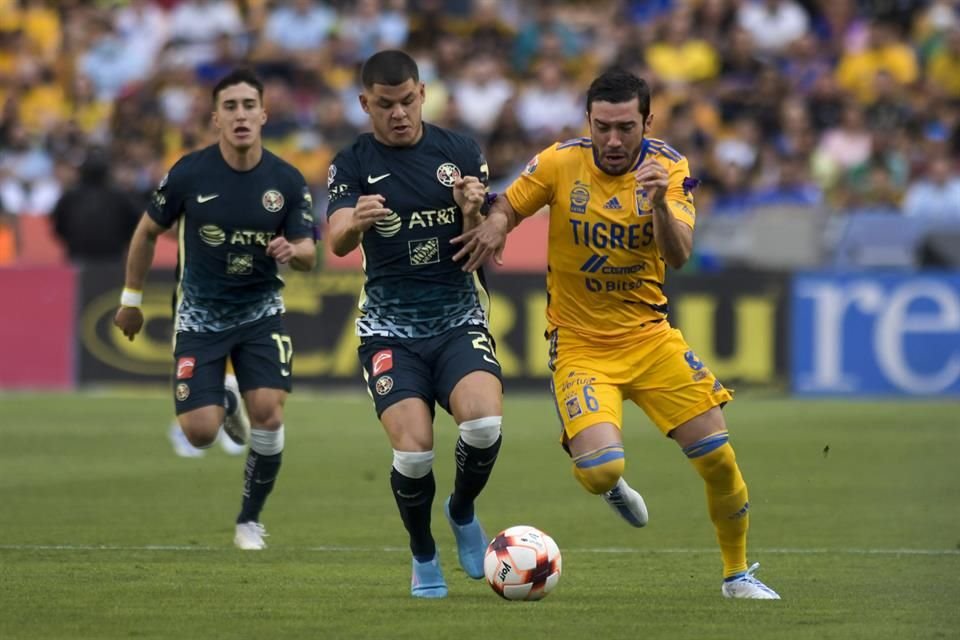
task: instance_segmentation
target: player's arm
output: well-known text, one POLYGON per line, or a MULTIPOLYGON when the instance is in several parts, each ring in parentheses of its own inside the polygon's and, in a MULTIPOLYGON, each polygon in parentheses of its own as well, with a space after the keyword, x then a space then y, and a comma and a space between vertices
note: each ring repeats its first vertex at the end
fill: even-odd
POLYGON ((487 200, 489 177, 489 170, 487 162, 477 143, 471 141, 464 166, 468 167, 469 175, 456 180, 453 189, 454 200, 461 210, 462 218, 462 231, 466 231, 476 227, 483 221, 483 208, 487 200))
POLYGON ((648 158, 641 165, 635 175, 638 185, 645 190, 653 206, 653 222, 654 238, 660 253, 667 265, 677 270, 684 266, 691 255, 693 243, 692 215, 689 222, 674 213, 671 209, 671 197, 675 197, 672 192, 676 186, 672 184, 679 179, 682 183, 683 179, 679 172, 670 172, 661 164, 652 158, 648 158))
POLYGON ((465 259, 463 271, 474 272, 492 257, 497 265, 502 265, 502 256, 507 236, 523 219, 532 215, 552 202, 558 173, 556 149, 552 147, 541 152, 529 162, 521 175, 509 186, 504 194, 499 194, 491 206, 486 217, 477 227, 467 230, 450 241, 463 245, 453 257, 454 262, 465 259))
POLYGON ((288 200, 292 204, 285 217, 282 234, 275 236, 266 246, 266 256, 274 258, 278 264, 288 264, 293 269, 299 271, 310 271, 316 266, 315 222, 313 208, 313 199, 308 186, 302 175, 296 171, 296 188, 289 192, 288 200))
POLYGON ((385 207, 385 198, 379 194, 359 195, 355 207, 346 207, 338 209, 335 215, 329 217, 328 228, 331 249, 335 255, 342 257, 348 254, 358 246, 362 240, 363 234, 378 221, 383 219, 392 211, 385 207))
POLYGON ((140 307, 142 300, 142 293, 148 272, 153 260, 157 238, 167 230, 154 220, 145 212, 134 232, 130 245, 127 259, 124 288, 121 297, 120 307, 115 315, 114 323, 131 342, 143 326, 143 317, 140 307))
POLYGON ((288 264, 293 269, 299 271, 310 271, 316 266, 316 256, 315 243, 312 237, 305 237, 297 238, 291 241, 283 236, 277 236, 271 240, 266 249, 266 255, 273 258, 280 264, 288 264))
POLYGON ((464 244, 453 257, 454 262, 467 258, 462 268, 467 272, 474 272, 492 257, 497 265, 502 265, 502 254, 505 247, 507 234, 517 226, 522 219, 504 194, 499 194, 491 206, 486 218, 477 226, 452 239, 451 242, 464 244))

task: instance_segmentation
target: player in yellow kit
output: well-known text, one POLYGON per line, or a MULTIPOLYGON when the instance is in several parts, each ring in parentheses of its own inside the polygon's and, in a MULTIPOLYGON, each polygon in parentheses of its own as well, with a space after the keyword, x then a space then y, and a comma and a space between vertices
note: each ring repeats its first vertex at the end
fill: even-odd
POLYGON ((587 94, 587 115, 591 136, 555 144, 532 159, 520 177, 494 203, 484 223, 453 240, 464 245, 454 259, 464 261, 464 270, 474 271, 492 256, 499 264, 507 233, 525 218, 548 206, 550 213, 547 285, 547 318, 552 387, 563 428, 562 443, 573 460, 573 474, 589 492, 601 495, 628 523, 641 528, 648 520, 643 498, 624 481, 625 457, 621 432, 623 399, 637 403, 664 434, 676 441, 705 482, 709 514, 715 526, 723 560, 722 595, 735 598, 779 599, 778 595, 753 575, 759 565, 747 566, 748 493, 730 442, 721 407, 733 398, 667 320, 668 302, 663 290, 666 266, 680 269, 690 256, 696 215, 692 193, 697 181, 690 177, 687 160, 663 141, 645 137, 652 124, 649 87, 628 71, 611 70, 594 79, 587 94))

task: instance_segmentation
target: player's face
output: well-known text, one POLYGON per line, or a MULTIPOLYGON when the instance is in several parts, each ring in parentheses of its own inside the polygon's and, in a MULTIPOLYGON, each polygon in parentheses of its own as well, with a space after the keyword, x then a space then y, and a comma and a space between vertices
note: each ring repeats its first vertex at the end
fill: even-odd
POLYGON ((260 143, 261 130, 267 116, 258 92, 256 88, 245 83, 229 86, 220 91, 217 97, 216 110, 213 115, 213 120, 222 138, 230 145, 240 151, 244 151, 260 143))
POLYGON ((635 98, 628 102, 615 103, 600 101, 593 101, 588 117, 594 152, 599 167, 605 172, 612 175, 624 175, 634 166, 639 154, 645 133, 652 122, 652 114, 644 121, 639 110, 638 98, 635 98))
POLYGON ((360 95, 360 103, 365 112, 370 115, 375 137, 378 141, 391 146, 409 146, 419 141, 422 131, 421 111, 425 95, 424 83, 409 79, 400 85, 374 84, 371 89, 364 89, 364 93, 360 95))

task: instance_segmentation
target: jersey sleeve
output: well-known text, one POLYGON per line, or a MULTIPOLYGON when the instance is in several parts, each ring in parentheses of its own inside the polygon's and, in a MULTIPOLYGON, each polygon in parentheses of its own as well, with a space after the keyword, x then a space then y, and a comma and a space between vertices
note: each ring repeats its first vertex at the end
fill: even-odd
POLYGON ((362 194, 359 167, 353 154, 345 150, 338 153, 334 159, 328 171, 327 185, 328 191, 328 201, 327 214, 328 218, 341 209, 355 207, 359 198, 362 194))
POLYGON ((154 222, 165 228, 171 227, 178 219, 184 207, 184 201, 187 196, 187 178, 188 172, 185 168, 185 159, 181 158, 161 180, 158 186, 152 195, 147 208, 147 213, 154 222))
POLYGON ((523 217, 529 217, 552 202, 556 188, 557 164, 557 155, 555 147, 551 147, 542 151, 530 160, 522 173, 507 189, 505 193, 506 198, 517 213, 523 217))
POLYGON ((694 188, 699 184, 699 180, 690 177, 688 160, 682 156, 679 161, 673 162, 668 169, 668 185, 666 197, 667 205, 672 215, 693 228, 695 224, 696 213, 694 204, 693 193, 694 188))
POLYGON ((288 210, 284 224, 284 235, 289 241, 306 237, 315 237, 314 229, 315 225, 313 206, 313 199, 305 180, 299 171, 295 171, 295 180, 291 186, 289 196, 291 205, 288 210))

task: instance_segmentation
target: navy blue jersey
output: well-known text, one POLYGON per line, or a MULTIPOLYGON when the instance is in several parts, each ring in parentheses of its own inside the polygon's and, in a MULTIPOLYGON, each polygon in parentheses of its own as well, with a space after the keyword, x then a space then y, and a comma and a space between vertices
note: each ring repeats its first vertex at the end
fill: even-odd
POLYGON ((362 134, 350 147, 338 152, 330 169, 328 179, 329 199, 328 216, 333 217, 341 209, 355 207, 360 195, 381 194, 392 213, 363 234, 361 245, 366 280, 360 302, 361 315, 357 321, 357 334, 362 337, 426 338, 466 325, 487 326, 489 301, 481 273, 467 274, 451 258, 459 248, 449 241, 463 231, 462 212, 455 202, 452 187, 459 176, 475 176, 486 185, 488 176, 486 162, 477 144, 467 137, 424 123, 423 137, 413 146, 393 147, 377 142, 372 134, 362 134))
POLYGON ((216 144, 182 157, 164 178, 154 194, 147 212, 156 223, 164 227, 179 223, 178 279, 175 330, 199 332, 221 331, 283 312, 282 285, 275 259, 266 255, 266 247, 275 236, 282 235, 290 241, 312 236, 314 224, 312 200, 304 178, 297 169, 266 150, 257 166, 249 171, 236 171, 225 162, 216 144))

